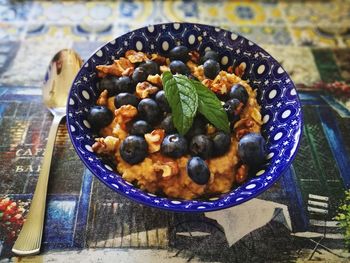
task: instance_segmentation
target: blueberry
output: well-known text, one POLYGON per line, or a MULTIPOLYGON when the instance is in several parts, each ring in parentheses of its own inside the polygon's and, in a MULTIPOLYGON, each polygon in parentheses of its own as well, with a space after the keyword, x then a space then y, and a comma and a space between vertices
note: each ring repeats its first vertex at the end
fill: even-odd
POLYGON ((265 141, 261 134, 255 133, 248 133, 241 138, 238 145, 238 154, 242 161, 242 162, 247 164, 253 168, 263 163, 265 159, 265 141))
POLYGON ((130 78, 126 76, 121 76, 116 82, 116 88, 118 92, 119 93, 126 92, 133 93, 135 89, 135 86, 130 78))
POLYGON ((199 157, 193 157, 188 161, 187 166, 187 171, 189 176, 195 184, 204 185, 208 183, 210 176, 210 172, 208 167, 204 160, 199 157))
POLYGON ((195 156, 199 156, 204 159, 208 159, 212 154, 213 150, 213 143, 211 139, 208 136, 204 135, 197 135, 193 137, 190 143, 189 149, 192 155, 195 156))
POLYGON ((139 67, 143 68, 149 76, 150 75, 155 75, 160 73, 159 69, 159 65, 155 62, 151 60, 147 60, 149 61, 146 61, 142 63, 141 63, 139 67))
POLYGON ((124 161, 125 161, 130 164, 135 164, 140 162, 144 160, 148 153, 148 145, 144 138, 139 136, 133 135, 129 135, 131 136, 126 137, 124 141, 122 143, 120 147, 120 154, 124 161))
POLYGON ((133 123, 132 124, 130 128, 130 134, 136 135, 140 135, 141 136, 152 131, 152 127, 146 121, 142 120, 138 120, 133 123))
POLYGON ((185 75, 189 74, 189 70, 187 66, 182 61, 178 60, 175 60, 171 62, 169 66, 172 73, 173 74, 180 74, 185 75))
POLYGON ((137 67, 133 73, 132 75, 132 79, 135 84, 139 83, 140 82, 146 81, 148 76, 148 74, 145 70, 145 69, 141 67, 137 67))
POLYGON ((169 56, 172 62, 174 60, 179 60, 183 62, 187 62, 189 59, 189 51, 187 47, 183 46, 177 46, 170 50, 169 55, 169 56))
POLYGON ((107 107, 103 106, 93 106, 89 111, 87 118, 88 121, 93 129, 98 130, 104 127, 105 127, 111 123, 113 119, 113 114, 107 107))
POLYGON ((237 84, 233 85, 229 93, 230 98, 234 98, 237 99, 245 105, 247 103, 249 95, 248 94, 247 90, 240 84, 237 84))
POLYGON ((124 92, 117 95, 114 100, 115 107, 118 108, 124 105, 131 105, 135 107, 137 107, 139 102, 138 98, 134 95, 129 93, 124 92))
POLYGON ((206 61, 205 62, 203 65, 204 70, 204 74, 207 78, 212 79, 213 79, 219 74, 220 70, 220 64, 216 61, 212 59, 210 59, 206 61))
POLYGON ((167 135, 164 139, 161 145, 161 150, 162 154, 166 155, 173 158, 178 158, 186 154, 187 150, 187 141, 184 137, 179 134, 170 134, 172 135, 167 135))
POLYGON ((210 59, 215 61, 219 62, 219 57, 218 53, 212 50, 207 50, 209 51, 206 51, 204 55, 201 59, 200 61, 202 65, 205 61, 206 61, 210 59))
POLYGON ((172 116, 173 115, 169 115, 165 117, 162 121, 160 125, 160 128, 165 130, 166 134, 176 133, 176 129, 173 123, 172 116))
POLYGON ((160 114, 160 110, 158 105, 154 100, 149 98, 145 98, 140 101, 138 105, 138 113, 139 113, 141 118, 145 120, 149 123, 152 124, 156 123, 159 119, 160 114))
POLYGON ((109 97, 114 96, 119 92, 117 85, 118 78, 115 76, 109 75, 100 80, 99 85, 99 91, 101 92, 105 90, 109 91, 108 92, 108 95, 109 97))
POLYGON ((201 116, 196 116, 189 131, 187 132, 186 137, 191 138, 197 135, 201 134, 205 134, 206 132, 206 126, 207 122, 205 118, 201 116))
POLYGON ((155 98, 156 101, 161 110, 165 112, 171 112, 171 110, 168 102, 165 96, 165 94, 164 90, 161 90, 156 93, 155 98))
POLYGON ((234 122, 238 120, 239 120, 239 113, 241 102, 237 99, 233 98, 235 99, 231 99, 225 102, 224 106, 223 106, 228 116, 229 120, 234 122))
POLYGON ((214 153, 217 157, 218 156, 222 155, 227 152, 230 147, 231 142, 231 138, 230 135, 225 133, 221 131, 220 131, 216 133, 215 133, 212 138, 213 143, 214 153))

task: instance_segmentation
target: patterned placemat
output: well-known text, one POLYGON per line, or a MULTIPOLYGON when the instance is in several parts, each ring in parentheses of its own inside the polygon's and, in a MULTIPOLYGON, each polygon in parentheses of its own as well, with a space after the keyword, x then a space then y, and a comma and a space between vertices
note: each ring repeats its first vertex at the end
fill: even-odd
MULTIPOLYGON (((348 96, 336 96, 322 89, 315 89, 313 84, 317 82, 350 81, 350 28, 350 2, 346 1, 296 1, 288 2, 268 1, 264 2, 252 1, 240 3, 233 1, 122 1, 115 2, 94 1, 88 2, 0 1, 0 220, 0 261, 13 257, 11 250, 14 238, 12 232, 19 228, 28 208, 35 187, 52 118, 41 102, 41 86, 47 66, 52 56, 61 48, 73 47, 85 59, 102 44, 129 30, 149 24, 171 21, 184 21, 212 24, 241 33, 265 48, 281 62, 296 84, 303 84, 300 93, 304 116, 304 131, 299 151, 292 167, 286 172, 278 183, 259 197, 266 205, 287 206, 289 220, 278 207, 272 220, 249 233, 232 245, 227 237, 230 233, 220 222, 203 213, 189 214, 165 212, 134 203, 116 194, 93 177, 78 158, 69 140, 65 124, 61 123, 57 137, 50 177, 47 213, 43 242, 43 255, 25 260, 32 261, 37 260, 67 262, 89 259, 93 262, 109 262, 117 257, 123 262, 162 262, 166 260, 170 262, 287 262, 307 260, 315 245, 305 233, 312 230, 323 234, 323 228, 315 228, 308 212, 309 194, 330 197, 327 221, 332 222, 345 191, 350 185, 350 117, 348 96), (284 220, 291 221, 292 231, 285 226, 284 220), (305 234, 297 236, 296 232, 305 234)), ((314 259, 337 262, 348 260, 342 232, 335 224, 326 229, 333 238, 325 238, 322 242, 330 251, 321 248, 322 254, 316 253, 314 259)))

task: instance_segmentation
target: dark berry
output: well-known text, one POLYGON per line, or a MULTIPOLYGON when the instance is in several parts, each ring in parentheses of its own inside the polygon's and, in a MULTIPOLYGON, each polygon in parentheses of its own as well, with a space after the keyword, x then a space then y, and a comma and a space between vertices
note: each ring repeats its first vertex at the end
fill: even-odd
POLYGON ((202 65, 205 61, 206 61, 210 59, 215 61, 219 62, 219 57, 218 53, 212 50, 207 50, 209 51, 206 51, 204 55, 201 59, 200 61, 202 65))
POLYGON ((135 84, 139 83, 140 82, 146 81, 148 76, 148 73, 146 72, 144 68, 140 67, 139 67, 137 68, 136 68, 132 75, 132 79, 135 84))
POLYGON ((108 95, 109 97, 114 96, 119 93, 119 91, 117 85, 118 78, 115 76, 110 75, 101 79, 99 83, 99 91, 101 92, 105 90, 109 91, 108 92, 108 95))
POLYGON ((241 107, 241 102, 237 99, 231 99, 227 101, 226 101, 223 107, 224 107, 225 110, 229 119, 229 120, 234 122, 238 120, 239 120, 239 116, 241 107))
POLYGON ((248 99, 249 96, 247 91, 244 86, 243 86, 240 84, 237 84, 233 85, 229 93, 230 98, 233 98, 237 99, 245 105, 247 103, 248 99))
POLYGON ((192 155, 195 156, 199 156, 204 159, 208 159, 212 154, 213 150, 213 143, 211 139, 208 136, 204 135, 197 135, 193 137, 190 143, 189 149, 192 155))
POLYGON ((114 100, 115 107, 118 108, 124 105, 131 105, 135 107, 137 107, 139 102, 139 100, 135 95, 128 93, 127 93, 124 92, 117 95, 114 100))
POLYGON ((154 100, 149 98, 145 98, 140 101, 138 105, 138 113, 139 113, 141 118, 145 120, 149 123, 152 124, 156 123, 159 119, 160 115, 160 110, 158 104, 154 100))
POLYGON ((161 90, 157 92, 155 96, 155 99, 158 105, 163 112, 171 112, 171 110, 168 102, 165 96, 165 94, 164 90, 161 90))
POLYGON ((218 156, 222 155, 227 152, 230 147, 231 142, 231 138, 230 135, 225 133, 221 131, 220 131, 216 133, 215 133, 213 137, 212 137, 214 152, 215 155, 218 156))
POLYGON ((126 92, 131 93, 133 93, 135 89, 135 86, 130 78, 126 76, 121 76, 116 82, 116 86, 118 93, 126 92))
POLYGON ((160 73, 159 69, 159 65, 155 62, 151 60, 148 60, 148 61, 141 63, 139 67, 143 68, 149 76, 150 75, 155 75, 160 73))
POLYGON ((131 125, 130 130, 130 134, 136 135, 140 135, 141 136, 152 131, 152 129, 151 125, 146 122, 147 121, 141 120, 137 120, 131 125))
POLYGON ((205 134, 206 132, 206 126, 207 122, 205 118, 197 115, 194 120, 191 127, 187 133, 186 136, 187 138, 191 138, 197 135, 201 134, 205 134))
POLYGON ((189 51, 187 47, 183 46, 177 46, 170 50, 169 55, 169 56, 172 62, 174 60, 179 60, 186 63, 189 59, 189 51))
POLYGON ((204 70, 204 74, 207 78, 212 79, 213 79, 219 74, 220 70, 220 64, 216 61, 212 59, 210 59, 206 61, 205 62, 203 65, 204 70))
POLYGON ((164 139, 161 145, 161 150, 162 154, 166 155, 173 158, 178 158, 186 154, 188 149, 187 144, 187 140, 182 136, 178 134, 170 134, 172 135, 167 135, 164 139))
POLYGON ((185 75, 189 74, 189 70, 185 63, 179 60, 175 60, 171 62, 169 66, 172 74, 180 74, 185 75))
POLYGON ((238 154, 242 161, 242 162, 247 164, 253 168, 253 169, 258 167, 255 166, 258 166, 264 162, 265 158, 265 141, 261 134, 255 133, 248 133, 241 138, 238 145, 238 154))
POLYGON ((210 172, 208 167, 204 160, 199 157, 193 157, 188 161, 187 166, 187 171, 189 176, 195 184, 203 185, 208 183, 210 176, 210 172))
POLYGON ((103 106, 93 106, 89 111, 87 118, 88 121, 93 129, 97 130, 97 131, 102 128, 105 127, 111 123, 113 119, 113 114, 107 107, 103 106))
POLYGON ((144 160, 148 153, 148 145, 144 138, 140 136, 133 135, 127 136, 120 146, 120 154, 124 161, 128 162, 130 164, 135 164, 140 162, 144 160))
POLYGON ((165 117, 162 121, 160 125, 160 128, 165 130, 166 134, 176 133, 176 129, 173 123, 172 116, 173 115, 169 115, 165 117))

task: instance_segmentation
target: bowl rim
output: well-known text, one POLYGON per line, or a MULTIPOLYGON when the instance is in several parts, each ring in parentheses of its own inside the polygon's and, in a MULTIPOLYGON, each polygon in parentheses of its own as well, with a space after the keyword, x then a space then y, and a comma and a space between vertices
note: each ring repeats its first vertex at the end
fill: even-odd
MULTIPOLYGON (((117 193, 137 203, 140 203, 144 205, 163 210, 175 212, 197 213, 204 212, 216 211, 236 206, 251 200, 251 199, 256 198, 262 193, 271 188, 283 175, 291 166, 295 158, 301 143, 301 139, 303 135, 304 120, 301 101, 296 86, 287 71, 283 67, 272 55, 259 45, 237 32, 225 29, 218 26, 199 23, 183 22, 177 22, 170 22, 145 25, 137 28, 115 37, 109 41, 102 44, 86 59, 75 77, 72 83, 67 100, 66 113, 66 124, 69 136, 72 144, 81 161, 82 161, 87 169, 105 185, 117 193), (178 199, 166 197, 160 197, 153 194, 149 196, 147 192, 127 183, 131 187, 143 192, 148 195, 149 198, 157 198, 161 200, 157 203, 153 202, 148 202, 141 198, 137 198, 133 195, 128 194, 121 190, 113 187, 96 173, 93 170, 88 163, 76 144, 73 140, 74 135, 73 135, 70 127, 69 106, 69 102, 74 84, 77 80, 81 71, 84 67, 96 53, 110 43, 135 31, 145 29, 151 26, 159 27, 164 26, 175 25, 173 24, 187 25, 203 27, 208 27, 213 29, 217 29, 234 34, 252 43, 258 48, 268 54, 272 60, 276 62, 284 71, 287 75, 292 85, 296 92, 296 102, 300 109, 300 113, 299 117, 300 123, 298 130, 300 134, 296 143, 295 150, 288 162, 279 173, 270 180, 269 183, 262 188, 256 190, 250 195, 240 200, 228 203, 226 202, 221 206, 217 205, 213 206, 209 206, 202 209, 198 209, 191 206, 185 208, 182 206, 168 206, 162 205, 162 200, 177 201, 192 203, 212 203, 221 200, 223 197, 213 200, 208 200, 194 199, 190 200, 184 199, 178 199)), ((236 187, 227 192, 222 195, 226 195, 237 189, 236 187)), ((122 178, 120 173, 113 171, 116 175, 120 176, 123 181, 128 182, 122 178)))

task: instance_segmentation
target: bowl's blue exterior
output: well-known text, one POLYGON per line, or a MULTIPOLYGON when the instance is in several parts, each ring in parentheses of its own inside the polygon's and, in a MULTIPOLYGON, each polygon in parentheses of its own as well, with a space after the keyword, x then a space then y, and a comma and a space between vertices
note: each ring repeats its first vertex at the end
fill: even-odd
POLYGON ((149 26, 135 30, 119 37, 103 46, 92 55, 85 63, 74 81, 68 98, 67 115, 67 125, 71 140, 79 156, 86 166, 105 184, 117 192, 137 202, 163 209, 182 212, 213 211, 237 205, 257 196, 274 184, 291 163, 296 153, 300 141, 302 130, 302 116, 300 102, 294 85, 290 78, 278 62, 259 46, 239 35, 222 29, 206 25, 186 23, 169 23, 149 26), (178 200, 156 196, 145 192, 124 181, 119 174, 113 171, 111 167, 103 163, 102 159, 92 152, 91 146, 94 141, 94 136, 86 117, 90 107, 95 104, 98 95, 96 91, 97 78, 95 65, 108 64, 131 49, 147 52, 161 53, 166 54, 170 49, 179 44, 187 46, 192 50, 197 50, 202 53, 209 48, 219 53, 223 67, 232 65, 237 66, 241 64, 246 67, 243 79, 247 79, 252 87, 258 89, 258 100, 262 107, 263 124, 262 133, 267 141, 267 162, 255 176, 243 185, 219 197, 204 201, 198 200, 178 200))

